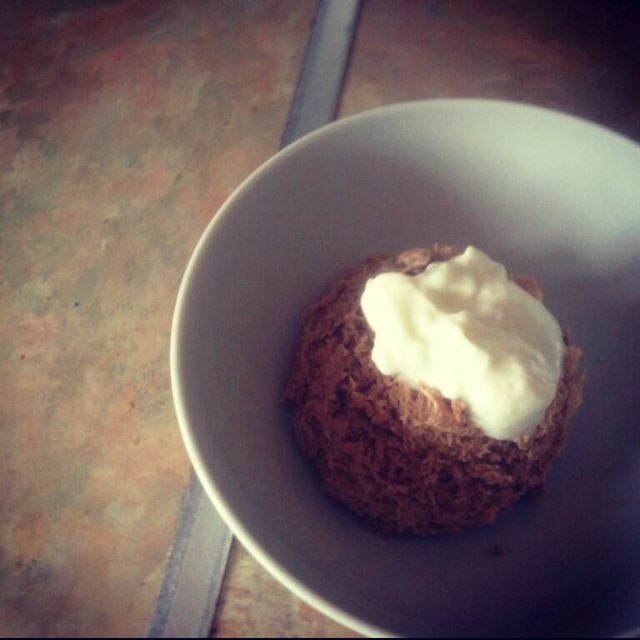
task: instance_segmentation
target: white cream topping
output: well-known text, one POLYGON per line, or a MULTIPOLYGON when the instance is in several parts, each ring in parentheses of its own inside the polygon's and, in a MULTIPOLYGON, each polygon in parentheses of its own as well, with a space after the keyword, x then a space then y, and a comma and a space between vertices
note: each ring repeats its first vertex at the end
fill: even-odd
POLYGON ((373 361, 382 374, 398 376, 416 389, 420 382, 438 390, 446 398, 463 402, 471 418, 488 435, 497 439, 516 440, 539 424, 555 395, 562 368, 564 345, 560 325, 541 303, 508 278, 506 269, 475 247, 468 247, 464 253, 448 261, 430 263, 423 273, 413 276, 393 272, 380 274, 368 280, 361 298, 361 307, 374 334, 373 361))

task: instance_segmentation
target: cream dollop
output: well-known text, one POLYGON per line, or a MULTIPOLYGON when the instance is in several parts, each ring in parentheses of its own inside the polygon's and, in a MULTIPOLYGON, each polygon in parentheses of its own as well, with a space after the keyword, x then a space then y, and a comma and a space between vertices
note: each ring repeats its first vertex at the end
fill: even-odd
POLYGON ((383 273, 368 280, 361 298, 361 307, 374 334, 373 361, 382 374, 398 376, 416 389, 422 383, 439 391, 446 399, 463 401, 472 420, 489 436, 505 440, 517 440, 537 426, 555 395, 562 368, 564 345, 560 326, 545 306, 509 279, 505 268, 475 247, 468 247, 465 252, 451 260, 431 263, 422 274, 411 276, 395 272, 383 273))

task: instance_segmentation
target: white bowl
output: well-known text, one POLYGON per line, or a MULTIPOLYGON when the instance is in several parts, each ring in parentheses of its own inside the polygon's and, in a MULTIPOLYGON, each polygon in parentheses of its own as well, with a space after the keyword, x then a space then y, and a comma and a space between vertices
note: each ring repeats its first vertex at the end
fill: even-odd
POLYGON ((177 302, 171 340, 171 370, 176 409, 185 445, 205 490, 237 537, 270 572, 306 601, 341 622, 367 635, 472 636, 616 635, 640 625, 640 390, 640 147, 608 130, 566 115, 524 105, 480 100, 446 100, 401 104, 356 115, 319 130, 282 151, 249 177, 223 206, 202 237, 187 268, 177 302), (495 525, 459 536, 422 539, 380 537, 366 530, 347 511, 321 494, 315 472, 295 447, 289 417, 279 403, 303 311, 346 268, 377 252, 390 253, 435 242, 478 246, 513 272, 535 274, 545 291, 546 304, 584 350, 583 362, 589 370, 584 402, 573 423, 567 448, 554 465, 546 498, 540 505, 520 504, 499 518, 495 525), (506 551, 502 556, 490 553, 497 544, 506 551))

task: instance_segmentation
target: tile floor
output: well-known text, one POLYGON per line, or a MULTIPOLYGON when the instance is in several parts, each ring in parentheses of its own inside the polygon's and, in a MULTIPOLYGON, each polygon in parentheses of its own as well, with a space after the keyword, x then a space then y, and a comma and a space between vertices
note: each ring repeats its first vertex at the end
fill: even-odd
MULTIPOLYGON (((40 0, 0 3, 0 513, 0 637, 142 636, 151 614, 190 469, 177 429, 168 378, 168 341, 173 304, 184 266, 197 240, 219 205, 247 174, 278 149, 315 8, 314 0, 217 0, 213 2, 154 0, 40 0)), ((556 108, 598 121, 640 142, 640 6, 631 0, 605 2, 496 0, 364 0, 340 107, 340 117, 383 104, 414 99, 462 96, 510 99, 556 108)), ((281 589, 237 544, 233 552, 213 631, 218 637, 332 635, 348 633, 281 589)))
POLYGON ((176 426, 168 375, 169 328, 179 280, 197 239, 225 197, 251 171, 278 149, 314 10, 314 2, 259 1, 171 2, 164 0, 9 2, 0 4, 0 430, 0 636, 144 636, 161 578, 190 466, 176 426))

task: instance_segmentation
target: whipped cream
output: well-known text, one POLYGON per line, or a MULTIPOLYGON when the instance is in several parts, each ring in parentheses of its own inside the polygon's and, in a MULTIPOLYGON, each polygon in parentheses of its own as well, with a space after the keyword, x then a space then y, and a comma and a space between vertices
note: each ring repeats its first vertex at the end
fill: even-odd
POLYGON ((373 361, 382 374, 398 376, 416 389, 421 383, 437 390, 446 398, 461 401, 466 407, 470 418, 492 438, 517 441, 523 434, 531 432, 543 419, 546 409, 554 398, 562 369, 564 346, 561 327, 545 306, 509 279, 505 268, 475 247, 468 247, 464 253, 450 260, 430 263, 423 273, 411 276, 395 272, 383 273, 369 279, 361 297, 361 307, 374 334, 373 361))

